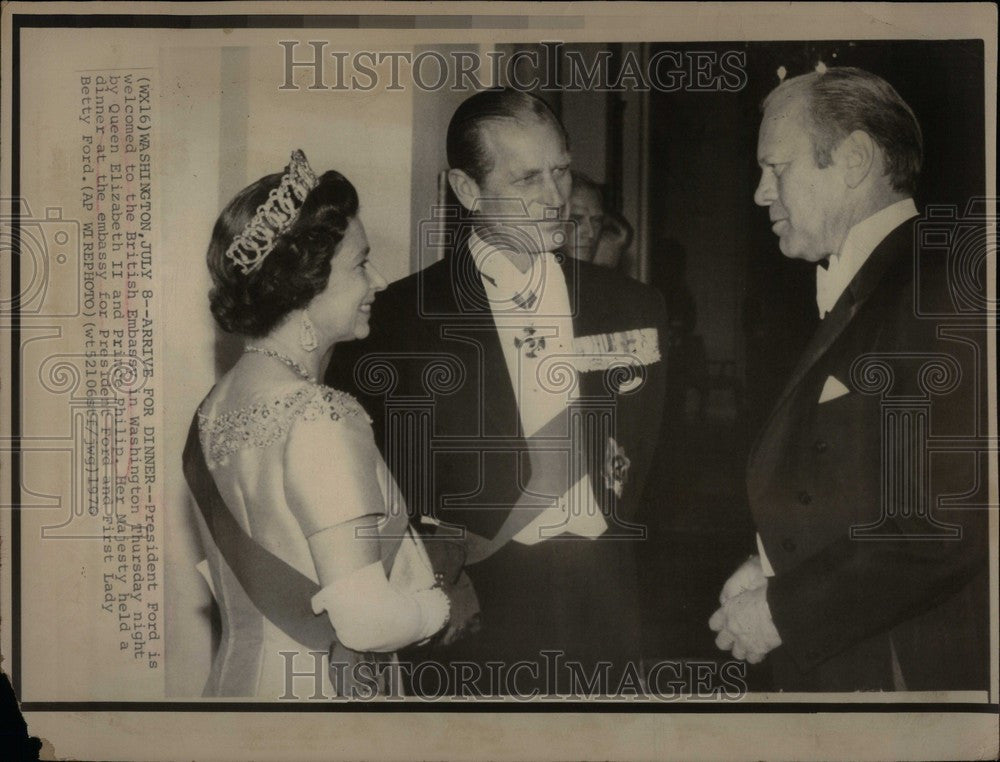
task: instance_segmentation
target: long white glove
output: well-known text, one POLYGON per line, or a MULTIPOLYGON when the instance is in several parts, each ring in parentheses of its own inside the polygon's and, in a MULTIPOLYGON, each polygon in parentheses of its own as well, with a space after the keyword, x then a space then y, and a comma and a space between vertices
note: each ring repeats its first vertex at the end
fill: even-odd
POLYGON ((431 588, 412 593, 402 593, 391 586, 386 577, 381 562, 375 562, 329 584, 312 598, 312 609, 317 614, 326 611, 336 631, 338 641, 348 648, 358 651, 393 651, 407 645, 427 639, 443 627, 448 620, 451 605, 447 596, 440 588, 431 588))

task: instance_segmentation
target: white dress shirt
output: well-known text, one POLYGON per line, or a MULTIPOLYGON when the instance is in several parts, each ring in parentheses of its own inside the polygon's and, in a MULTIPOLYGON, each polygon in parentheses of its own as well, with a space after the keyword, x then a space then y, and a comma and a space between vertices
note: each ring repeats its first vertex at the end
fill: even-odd
MULTIPOLYGON (((884 208, 853 226, 849 231, 839 251, 828 258, 828 267, 817 266, 817 303, 820 319, 825 318, 875 249, 891 232, 905 221, 917 216, 918 211, 912 198, 906 198, 884 208)), ((766 576, 774 576, 774 571, 767 557, 759 532, 756 538, 762 567, 766 576)))
MULTIPOLYGON (((547 252, 533 258, 526 272, 521 272, 505 254, 486 242, 474 231, 469 240, 470 253, 480 274, 503 351, 525 438, 535 434, 551 420, 561 415, 569 427, 569 417, 566 412, 574 391, 578 388, 578 372, 574 370, 571 378, 565 364, 556 369, 546 358, 565 357, 573 352, 574 333, 568 291, 563 273, 553 254, 547 252)), ((530 545, 566 532, 593 538, 603 533, 608 528, 593 493, 589 476, 585 473, 565 494, 513 537, 515 541, 530 545)), ((561 433, 568 437, 568 428, 561 433)))
POLYGON ((855 225, 849 230, 839 252, 829 257, 827 269, 819 265, 816 270, 817 286, 817 304, 821 320, 829 312, 876 247, 893 230, 908 219, 917 216, 918 212, 912 198, 906 198, 883 209, 855 225))

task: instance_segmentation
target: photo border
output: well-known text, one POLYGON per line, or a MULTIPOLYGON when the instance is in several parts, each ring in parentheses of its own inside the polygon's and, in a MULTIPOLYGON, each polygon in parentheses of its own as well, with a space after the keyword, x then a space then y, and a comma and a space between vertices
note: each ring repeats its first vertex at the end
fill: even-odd
MULTIPOLYGON (((388 713, 573 713, 760 714, 935 713, 958 714, 999 714, 1000 704, 992 683, 985 702, 948 702, 913 700, 873 701, 733 701, 682 699, 675 701, 623 701, 540 699, 533 702, 449 699, 394 702, 306 702, 284 703, 203 699, 196 701, 37 701, 20 703, 23 712, 218 712, 283 714, 324 712, 345 713, 365 712, 388 713)), ((21 184, 20 137, 21 30, 42 28, 243 29, 281 29, 319 31, 337 29, 381 30, 434 29, 433 22, 449 30, 495 28, 458 23, 465 15, 429 13, 235 14, 184 13, 173 14, 61 13, 24 13, 20 6, 11 13, 10 174, 11 197, 18 198, 21 184)), ((21 360, 21 304, 14 302, 10 317, 10 385, 11 423, 10 484, 12 501, 10 546, 11 612, 11 652, 6 670, 10 673, 15 693, 20 697, 23 677, 21 604, 22 600, 20 514, 18 508, 23 497, 20 477, 23 422, 21 360)), ((538 17, 514 12, 480 17, 492 24, 507 19, 511 29, 523 29, 527 36, 536 34, 540 26, 528 22, 538 17)), ((9 269, 12 296, 20 293, 21 278, 19 252, 16 243, 9 269)), ((581 16, 553 16, 561 23, 582 22, 587 8, 581 16)), ((995 521, 990 543, 994 549, 1000 540, 995 521)), ((997 429, 995 398, 992 402, 990 426, 997 429)), ((993 651, 990 676, 997 672, 997 653, 993 651)), ((11 226, 16 236, 20 224, 15 216, 11 226)), ((995 367, 990 386, 995 391, 995 367)), ((991 81, 987 70, 986 87, 988 92, 991 81)), ((998 563, 993 575, 1000 573, 998 563)))

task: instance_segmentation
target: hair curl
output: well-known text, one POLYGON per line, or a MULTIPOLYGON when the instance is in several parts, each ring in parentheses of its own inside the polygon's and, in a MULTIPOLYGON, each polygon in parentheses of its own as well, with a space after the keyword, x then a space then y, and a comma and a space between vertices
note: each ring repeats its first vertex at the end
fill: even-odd
POLYGON ((224 209, 215 224, 207 255, 207 260, 213 284, 209 297, 212 314, 220 327, 226 332, 255 337, 265 336, 292 311, 307 306, 312 299, 326 288, 331 272, 331 261, 351 220, 357 216, 359 204, 356 188, 342 175, 332 170, 323 174, 305 199, 293 225, 279 237, 259 268, 245 275, 224 255, 230 244, 252 218, 271 190, 279 185, 282 175, 277 173, 266 176, 239 192, 224 209))

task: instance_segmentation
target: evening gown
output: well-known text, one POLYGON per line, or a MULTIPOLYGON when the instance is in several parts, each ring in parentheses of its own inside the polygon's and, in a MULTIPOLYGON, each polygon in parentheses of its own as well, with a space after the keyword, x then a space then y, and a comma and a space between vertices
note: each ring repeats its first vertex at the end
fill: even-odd
MULTIPOLYGON (((317 573, 305 533, 286 500, 285 457, 300 436, 310 443, 348 436, 352 442, 364 441, 364 450, 356 460, 375 470, 381 491, 384 515, 377 518, 377 530, 382 538, 382 556, 392 587, 406 593, 431 587, 435 579, 425 550, 410 528, 399 491, 374 442, 369 417, 351 394, 302 380, 237 409, 219 413, 206 399, 197 413, 196 424, 201 453, 221 498, 239 526, 255 543, 319 586, 317 573)), ((295 678, 291 694, 286 687, 286 671, 290 665, 296 674, 316 672, 314 646, 300 642, 256 606, 214 540, 203 515, 196 511, 199 531, 207 555, 208 578, 221 615, 221 639, 204 692, 205 696, 254 697, 264 700, 314 697, 316 679, 295 678)), ((338 501, 338 484, 325 484, 331 477, 318 469, 316 484, 330 500, 322 507, 324 526, 332 526, 371 512, 338 501)), ((332 697, 337 691, 326 668, 321 670, 323 696, 332 697)), ((301 609, 304 601, 293 602, 301 609)))

